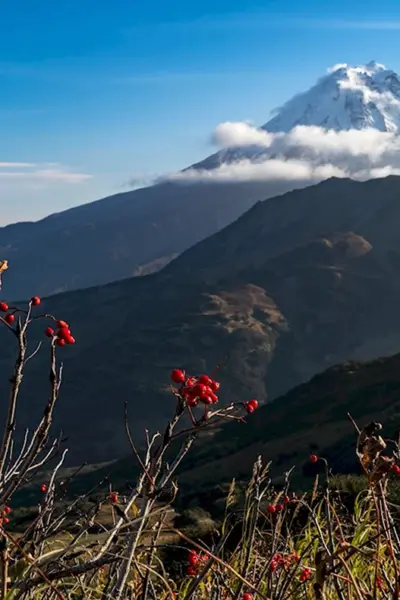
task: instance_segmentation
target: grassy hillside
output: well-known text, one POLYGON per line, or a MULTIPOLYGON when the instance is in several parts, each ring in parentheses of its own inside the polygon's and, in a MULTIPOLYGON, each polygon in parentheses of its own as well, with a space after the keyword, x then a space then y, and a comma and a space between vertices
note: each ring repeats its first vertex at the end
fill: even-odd
MULTIPOLYGON (((228 228, 188 251, 159 273, 89 289, 48 297, 42 303, 43 310, 59 315, 72 324, 77 344, 62 351, 65 360, 62 390, 54 424, 67 436, 71 462, 101 462, 120 457, 128 451, 123 422, 124 404, 128 400, 130 422, 135 439, 142 440, 145 428, 158 429, 170 413, 168 372, 176 366, 194 373, 211 372, 219 365, 218 375, 228 400, 243 401, 256 396, 261 404, 272 400, 332 365, 351 359, 368 359, 400 351, 400 239, 395 226, 399 219, 399 178, 361 183, 335 180, 259 204, 228 228)), ((23 425, 29 426, 47 394, 46 359, 42 351, 27 365, 27 376, 23 391, 23 409, 18 417, 23 425)), ((0 359, 0 393, 6 394, 13 354, 7 347, 0 359)), ((17 268, 10 262, 10 270, 5 277, 3 293, 7 296, 7 283, 11 273, 16 276, 17 268)), ((43 338, 43 329, 37 329, 31 344, 43 338)))

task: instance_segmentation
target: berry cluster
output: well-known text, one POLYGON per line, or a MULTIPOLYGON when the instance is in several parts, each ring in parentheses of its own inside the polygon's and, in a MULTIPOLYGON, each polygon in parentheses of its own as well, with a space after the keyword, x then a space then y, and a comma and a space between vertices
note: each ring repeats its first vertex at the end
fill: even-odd
POLYGON ((285 555, 281 553, 278 553, 273 556, 270 565, 270 570, 273 572, 277 571, 280 568, 289 568, 292 564, 300 562, 300 556, 296 552, 292 552, 289 554, 285 555))
POLYGON ((13 313, 8 313, 9 307, 7 303, 3 301, 4 302, 0 302, 0 312, 2 312, 7 313, 4 318, 4 320, 8 325, 12 325, 14 323, 15 319, 15 314, 13 313))
POLYGON ((310 568, 306 567, 305 567, 302 572, 299 579, 300 579, 301 582, 304 582, 310 579, 312 572, 310 568))
POLYGON ((281 512, 289 505, 297 502, 297 499, 294 495, 292 498, 287 495, 286 495, 282 498, 281 498, 279 502, 272 503, 267 506, 267 511, 269 514, 273 514, 281 512))
POLYGON ((190 576, 196 576, 201 565, 208 559, 207 555, 203 555, 198 553, 190 549, 188 559, 189 564, 186 570, 186 574, 190 576))
MULTIPOLYGON (((55 320, 57 329, 55 330, 51 327, 47 327, 45 331, 46 336, 55 340, 55 343, 59 346, 70 345, 75 343, 75 339, 72 335, 68 323, 62 320, 58 321, 55 320)), ((4 301, 0 301, 0 312, 7 313, 2 320, 11 327, 16 319, 16 313, 21 312, 27 314, 26 312, 14 307, 10 308, 8 304, 4 301)), ((29 303, 31 307, 38 307, 41 303, 41 298, 38 296, 34 296, 30 299, 29 303)))
POLYGON ((9 506, 5 506, 0 515, 0 525, 5 525, 9 523, 10 521, 9 517, 7 516, 11 513, 11 509, 9 506))
POLYGON ((75 343, 75 339, 72 335, 68 323, 62 320, 56 322, 57 328, 55 332, 52 327, 47 327, 45 331, 45 335, 50 338, 55 338, 56 342, 55 343, 59 346, 63 346, 67 344, 71 345, 75 343))
POLYGON ((205 405, 216 404, 219 399, 216 393, 220 387, 220 383, 212 379, 207 375, 202 375, 198 377, 186 377, 185 372, 175 368, 171 373, 171 379, 174 383, 181 384, 179 392, 186 402, 188 407, 194 407, 201 403, 205 405))
POLYGON ((258 407, 258 401, 255 399, 253 399, 249 401, 244 403, 244 407, 247 413, 248 412, 250 414, 254 412, 258 407))
POLYGON ((376 582, 377 587, 381 592, 386 593, 388 592, 388 590, 384 584, 383 578, 381 577, 377 577, 376 582))
MULTIPOLYGON (((210 405, 217 404, 219 400, 217 393, 220 388, 220 383, 206 374, 198 376, 188 376, 182 369, 174 369, 169 376, 174 383, 179 385, 178 394, 185 402, 188 407, 193 408, 199 405, 204 405, 206 408, 210 405)), ((255 399, 242 403, 242 405, 248 414, 253 413, 258 407, 258 401, 255 399)))
MULTIPOLYGON (((1 303, 0 301, 0 312, 4 312, 7 313, 4 318, 4 320, 8 325, 12 325, 15 321, 15 314, 16 310, 14 308, 14 312, 7 312, 10 310, 9 306, 6 302, 2 301, 1 303)), ((39 296, 33 296, 30 300, 30 305, 33 306, 39 306, 41 302, 41 300, 39 296)))

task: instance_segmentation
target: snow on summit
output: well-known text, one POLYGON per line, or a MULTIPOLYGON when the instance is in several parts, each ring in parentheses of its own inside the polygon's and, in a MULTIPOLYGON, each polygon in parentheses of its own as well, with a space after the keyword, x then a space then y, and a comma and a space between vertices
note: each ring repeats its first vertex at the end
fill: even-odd
POLYGON ((323 77, 308 91, 295 96, 281 107, 275 111, 275 116, 262 128, 270 132, 288 132, 298 125, 323 127, 324 129, 343 130, 372 128, 384 132, 400 133, 400 77, 393 71, 388 69, 382 64, 373 61, 364 66, 350 66, 346 64, 336 65, 328 70, 328 74, 323 77))
POLYGON ((289 181, 296 185, 318 181, 331 177, 351 177, 359 180, 400 174, 400 79, 398 75, 381 64, 374 61, 365 65, 353 66, 346 64, 335 65, 307 91, 295 96, 276 111, 272 119, 261 128, 248 123, 227 121, 219 124, 213 132, 212 141, 219 151, 175 176, 174 180, 195 181, 247 181, 280 182, 285 190, 289 181))

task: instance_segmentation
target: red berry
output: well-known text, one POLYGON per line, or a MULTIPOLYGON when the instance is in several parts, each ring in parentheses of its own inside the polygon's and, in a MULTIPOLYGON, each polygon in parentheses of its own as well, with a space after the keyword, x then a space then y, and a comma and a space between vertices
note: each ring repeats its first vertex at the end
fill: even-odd
POLYGON ((248 404, 248 405, 253 407, 253 410, 256 410, 258 408, 259 404, 257 400, 255 399, 250 400, 247 404, 248 404))
POLYGON ((9 514, 11 513, 11 508, 9 506, 5 506, 4 511, 4 513, 9 514))
POLYGON ((34 306, 39 306, 41 302, 41 301, 40 297, 36 296, 35 296, 31 298, 31 304, 34 306))
POLYGON ((4 516, 3 521, 4 524, 8 524, 10 521, 11 520, 7 517, 5 517, 4 516))
POLYGON ((248 413, 250 414, 254 412, 255 409, 253 405, 248 402, 246 402, 245 404, 244 402, 244 407, 247 412, 248 413))
POLYGON ((280 567, 285 566, 286 561, 284 556, 280 553, 277 554, 272 557, 272 562, 276 562, 280 567))
POLYGON ((7 314, 4 319, 6 322, 7 323, 11 325, 15 320, 15 315, 13 314, 7 314))
POLYGON ((188 406, 194 408, 192 407, 196 407, 198 405, 199 399, 196 397, 188 396, 186 400, 188 406))
POLYGON ((284 496, 283 501, 284 504, 289 504, 291 501, 290 497, 288 496, 284 496))
POLYGON ((208 390, 208 388, 206 385, 199 383, 198 383, 193 387, 192 391, 193 395, 198 397, 202 396, 206 394, 208 390))
POLYGON ((180 383, 184 382, 185 378, 185 375, 183 371, 179 369, 175 369, 171 372, 170 376, 171 380, 175 383, 180 383))
POLYGON ((73 344, 75 344, 75 338, 71 335, 70 335, 65 338, 65 342, 70 345, 73 344))
POLYGON ((276 507, 274 505, 270 504, 267 508, 267 512, 272 514, 276 512, 276 507))
POLYGON ((57 320, 57 327, 60 328, 69 328, 69 327, 68 323, 63 320, 59 320, 58 322, 57 320))
POLYGON ((189 565, 191 566, 188 566, 186 571, 187 575, 191 576, 195 576, 197 574, 197 570, 196 570, 195 566, 189 565))
POLYGON ((194 551, 190 551, 189 554, 189 564, 193 566, 197 565, 199 563, 200 559, 199 555, 194 551))
POLYGON ((67 343, 66 342, 64 339, 60 338, 58 338, 56 342, 58 346, 63 346, 67 343))
POLYGON ((209 392, 208 395, 211 400, 212 403, 214 404, 218 402, 218 396, 212 392, 209 392))
POLYGON ((213 403, 212 398, 211 399, 210 395, 205 394, 201 396, 200 396, 199 400, 206 405, 211 405, 209 404, 213 403))
POLYGON ((209 385, 212 391, 214 392, 218 391, 220 387, 220 383, 217 381, 211 381, 211 383, 209 385))
POLYGON ((118 493, 116 492, 112 492, 110 495, 110 499, 112 503, 118 503, 119 498, 118 497, 118 493))
POLYGON ((311 464, 312 463, 317 463, 318 461, 319 460, 317 455, 313 454, 310 457, 311 464))
POLYGON ((300 555, 295 552, 292 552, 289 557, 292 561, 297 562, 299 562, 301 559, 300 555))
POLYGON ((209 387, 212 382, 211 378, 208 375, 204 374, 200 376, 198 381, 199 381, 200 384, 203 384, 209 387))
POLYGON ((300 576, 300 581, 302 581, 302 582, 306 581, 310 578, 311 574, 311 569, 307 568, 304 568, 300 576))
POLYGON ((46 493, 48 488, 47 489, 47 485, 46 484, 42 484, 40 490, 41 488, 41 492, 44 493, 46 493))
POLYGON ((52 327, 47 327, 45 331, 45 335, 50 338, 52 338, 54 335, 54 329, 50 328, 52 327))
POLYGON ((65 339, 72 334, 71 333, 69 329, 64 327, 65 328, 62 328, 58 329, 57 334, 58 337, 64 339, 65 339))
POLYGON ((277 504, 276 507, 276 511, 279 512, 283 511, 284 509, 284 505, 282 504, 277 504))
POLYGON ((242 600, 253 600, 253 596, 249 593, 244 593, 242 597, 242 600))
POLYGON ((191 387, 193 387, 197 382, 196 378, 192 377, 189 377, 186 381, 186 386, 191 387))
POLYGON ((9 308, 7 303, 3 302, 0 302, 0 311, 3 312, 7 312, 9 308))

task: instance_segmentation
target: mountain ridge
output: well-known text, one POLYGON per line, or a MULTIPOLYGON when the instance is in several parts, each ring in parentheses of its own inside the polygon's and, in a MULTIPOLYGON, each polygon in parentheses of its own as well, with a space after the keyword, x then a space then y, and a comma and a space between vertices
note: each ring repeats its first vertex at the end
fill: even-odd
MULTIPOLYGON (((126 451, 123 416, 124 401, 128 399, 132 433, 138 441, 146 430, 161 427, 172 410, 168 374, 172 368, 181 367, 192 373, 212 372, 218 364, 224 397, 239 402, 256 396, 261 403, 272 400, 331 365, 350 359, 368 359, 400 351, 400 236, 396 225, 400 219, 400 177, 362 182, 331 180, 308 189, 291 192, 286 197, 260 203, 222 231, 187 251, 158 273, 43 299, 43 311, 52 313, 70 322, 77 340, 76 345, 59 351, 65 365, 60 401, 55 417, 55 427, 61 427, 70 441, 70 460, 97 462, 117 457, 126 451)), ((34 412, 40 409, 42 398, 47 396, 45 354, 40 353, 28 365, 20 422, 21 426, 29 426, 34 412)), ((14 354, 7 349, 0 359, 1 372, 9 374, 14 354)), ((7 289, 9 275, 15 267, 11 266, 4 279, 4 294, 7 289)), ((32 340, 32 345, 43 337, 41 328, 32 340)), ((0 385, 0 393, 7 394, 4 380, 0 385)))
MULTIPOLYGON (((301 178, 297 180, 242 181, 187 183, 172 180, 160 182, 146 188, 118 194, 50 215, 41 221, 9 225, 0 229, 0 255, 15 266, 9 277, 9 292, 12 297, 29 297, 33 290, 40 295, 48 295, 69 290, 99 285, 151 271, 163 266, 173 257, 231 223, 257 202, 305 186, 312 182, 301 178)), ((381 66, 370 64, 377 72, 367 86, 370 94, 378 94, 374 87, 384 84, 378 78, 387 80, 388 89, 392 86, 397 112, 397 75, 381 66)), ((222 159, 228 165, 233 150, 228 148, 189 168, 213 168, 220 165, 222 159)), ((352 94, 360 96, 360 90, 351 90, 352 94)), ((241 150, 240 157, 253 150, 241 150)), ((349 67, 346 72, 352 73, 357 68, 349 67)), ((278 114, 271 119, 276 125, 278 114)), ((287 114, 284 106, 281 116, 287 114)))

